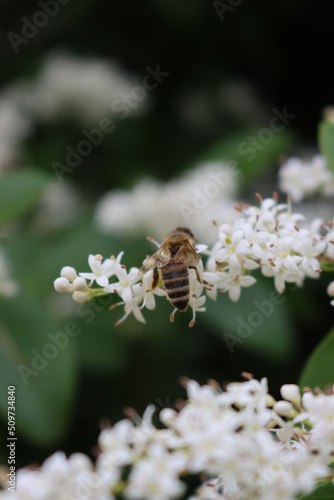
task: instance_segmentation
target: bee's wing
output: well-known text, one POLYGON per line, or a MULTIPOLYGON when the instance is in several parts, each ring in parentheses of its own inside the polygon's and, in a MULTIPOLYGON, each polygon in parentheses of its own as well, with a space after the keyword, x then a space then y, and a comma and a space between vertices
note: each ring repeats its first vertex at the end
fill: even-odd
POLYGON ((175 262, 181 262, 189 266, 190 267, 196 267, 199 261, 199 257, 198 255, 192 246, 187 240, 186 242, 184 242, 179 250, 175 256, 174 259, 175 262))
POLYGON ((171 259, 171 254, 169 249, 167 245, 164 243, 153 255, 147 258, 140 269, 139 274, 143 274, 148 271, 155 267, 163 267, 168 264, 168 263, 171 259))

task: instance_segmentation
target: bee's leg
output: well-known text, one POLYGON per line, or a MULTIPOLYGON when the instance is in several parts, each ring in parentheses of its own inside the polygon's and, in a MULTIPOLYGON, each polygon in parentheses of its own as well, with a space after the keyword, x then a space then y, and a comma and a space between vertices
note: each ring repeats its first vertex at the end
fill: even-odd
POLYGON ((189 266, 189 269, 194 269, 196 273, 196 275, 198 282, 205 286, 207 286, 211 287, 212 285, 206 281, 201 278, 200 276, 197 268, 193 266, 189 266))
POLYGON ((152 290, 157 286, 159 279, 159 275, 158 268, 156 267, 154 267, 153 274, 153 279, 151 289, 152 290))

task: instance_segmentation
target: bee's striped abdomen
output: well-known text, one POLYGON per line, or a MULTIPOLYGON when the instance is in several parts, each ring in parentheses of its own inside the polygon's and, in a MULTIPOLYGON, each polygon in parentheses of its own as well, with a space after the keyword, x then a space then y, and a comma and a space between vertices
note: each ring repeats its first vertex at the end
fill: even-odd
POLYGON ((186 309, 188 305, 189 299, 189 281, 188 268, 184 263, 179 263, 169 262, 165 267, 161 268, 162 276, 163 283, 169 300, 174 307, 182 311, 186 309))

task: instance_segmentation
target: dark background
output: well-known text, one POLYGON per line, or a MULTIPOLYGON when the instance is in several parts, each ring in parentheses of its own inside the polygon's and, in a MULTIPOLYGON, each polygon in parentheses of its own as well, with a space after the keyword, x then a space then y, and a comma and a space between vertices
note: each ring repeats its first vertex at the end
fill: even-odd
MULTIPOLYGON (((126 120, 117 129, 111 138, 89 156, 71 177, 71 183, 86 200, 82 215, 76 222, 78 243, 74 251, 68 249, 67 240, 74 231, 72 227, 64 228, 62 233, 35 236, 29 224, 31 214, 26 214, 7 244, 25 295, 32 295, 41 304, 45 304, 61 266, 68 264, 85 271, 87 253, 127 251, 126 265, 139 265, 136 248, 145 254, 148 250, 144 236, 140 242, 84 231, 98 196, 113 187, 130 187, 146 173, 167 180, 176 175, 217 141, 267 125, 274 107, 297 115, 291 127, 291 145, 282 154, 287 155, 304 148, 317 149, 317 129, 323 107, 333 103, 332 63, 333 59, 333 19, 330 4, 299 0, 242 2, 220 20, 213 3, 202 0, 160 0, 116 2, 85 0, 70 0, 44 28, 15 54, 7 38, 9 32, 21 33, 23 15, 30 19, 40 8, 36 2, 11 0, 0 3, 0 85, 5 86, 15 81, 34 78, 46 54, 55 49, 67 50, 79 56, 96 56, 115 61, 128 71, 143 77, 147 65, 154 67, 158 64, 171 75, 152 94, 152 107, 143 117, 126 120), (246 110, 224 90, 241 86, 248 88, 255 104, 246 110), (190 101, 206 112, 194 121, 184 118, 182 106, 190 101), (24 252, 27 247, 43 249, 44 269, 28 252, 28 261, 24 252), (26 268, 30 262, 35 273, 33 279, 26 268), (48 256, 52 257, 50 267, 44 266, 48 256)), ((142 412, 148 402, 154 402, 160 408, 185 395, 177 381, 179 376, 187 375, 203 382, 212 377, 219 381, 239 379, 241 371, 250 371, 257 377, 268 376, 273 394, 277 397, 280 384, 287 382, 296 382, 309 353, 330 328, 331 316, 325 291, 326 276, 322 283, 308 281, 302 290, 288 290, 286 301, 278 313, 285 320, 280 325, 282 332, 273 333, 275 320, 268 318, 257 341, 248 339, 231 354, 222 340, 222 333, 226 331, 225 316, 232 313, 247 318, 248 305, 257 292, 246 290, 238 310, 230 312, 230 302, 226 296, 201 318, 193 329, 187 329, 181 315, 172 326, 168 321, 169 307, 166 303, 147 316, 146 327, 131 319, 117 330, 113 326, 116 312, 103 311, 91 325, 74 316, 85 333, 73 341, 75 351, 71 398, 61 411, 65 421, 57 435, 41 441, 22 431, 18 444, 20 465, 41 461, 55 450, 91 452, 97 438, 99 417, 119 419, 125 406, 132 406, 142 412)), ((48 125, 37 125, 35 132, 28 140, 25 162, 51 175, 51 160, 63 157, 64 145, 78 142, 81 126, 70 121, 48 125)), ((273 289, 273 283, 258 279, 264 295, 273 289)), ((278 161, 273 161, 265 175, 275 179, 278 161)), ((51 375, 47 387, 52 392, 58 381, 51 375)), ((254 201, 253 189, 241 193, 254 201)), ((253 184, 262 179, 254 176, 253 184)))

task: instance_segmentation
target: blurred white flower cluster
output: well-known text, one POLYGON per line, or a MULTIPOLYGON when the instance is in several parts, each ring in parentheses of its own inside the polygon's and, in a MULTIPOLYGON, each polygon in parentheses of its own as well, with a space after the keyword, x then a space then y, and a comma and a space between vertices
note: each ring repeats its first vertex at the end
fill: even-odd
MULTIPOLYGON (((35 500, 74 498, 78 500, 114 500, 120 493, 124 499, 153 500, 165 500, 185 498, 189 500, 242 500, 246 499, 267 500, 293 500, 299 495, 312 492, 319 481, 333 478, 332 464, 334 451, 334 402, 333 387, 327 395, 321 392, 305 392, 302 396, 298 386, 291 384, 281 386, 282 401, 276 401, 268 392, 267 379, 257 381, 245 373, 246 381, 230 383, 223 389, 214 381, 202 386, 191 380, 184 380, 189 398, 179 409, 163 408, 158 416, 165 428, 158 428, 153 424, 157 422, 156 408, 149 405, 142 418, 133 410, 128 409, 127 418, 118 422, 112 427, 103 429, 98 439, 99 451, 95 466, 87 456, 77 453, 68 458, 60 451, 47 459, 40 468, 19 470, 16 475, 16 499, 35 500), (190 475, 197 478, 198 486, 195 492, 189 489, 187 479, 190 475)), ((0 498, 6 500, 12 497, 12 491, 2 491, 0 498)))
POLYGON ((10 266, 6 257, 4 253, 0 247, 0 297, 12 297, 16 295, 18 291, 18 285, 16 281, 10 276, 10 266))
POLYGON ((197 236, 199 240, 204 240, 209 244, 216 240, 216 231, 211 221, 216 220, 219 225, 225 222, 232 222, 237 218, 233 207, 238 183, 238 168, 234 162, 225 162, 213 161, 200 164, 195 168, 184 173, 181 177, 173 179, 166 183, 159 182, 152 179, 147 179, 134 186, 133 190, 113 190, 103 196, 97 206, 95 218, 99 227, 106 232, 131 235, 152 234, 156 239, 161 239, 170 231, 171 227, 184 226, 189 226, 197 236))
POLYGON ((15 92, 3 91, 5 92, 0 93, 0 171, 6 167, 14 163, 18 159, 20 151, 22 148, 22 143, 28 136, 31 131, 31 124, 29 118, 23 114, 15 92))
MULTIPOLYGON (((239 214, 233 224, 223 223, 218 230, 218 239, 209 250, 207 245, 196 245, 195 251, 208 255, 205 270, 201 259, 197 266, 197 275, 194 269, 189 269, 190 290, 189 305, 193 312, 193 317, 189 325, 194 325, 196 313, 205 311, 204 305, 206 297, 203 293, 205 288, 209 298, 216 300, 217 294, 227 292, 231 301, 239 301, 242 287, 248 287, 256 283, 256 278, 250 274, 259 268, 265 277, 273 277, 276 289, 280 293, 284 293, 286 281, 301 286, 306 278, 318 279, 322 269, 334 271, 334 225, 332 221, 327 228, 319 218, 308 225, 302 225, 303 215, 292 212, 290 203, 278 204, 277 197, 264 199, 259 196, 260 207, 238 203, 235 213, 239 214)), ((141 310, 145 307, 150 310, 155 308, 155 295, 166 295, 162 281, 152 290, 153 270, 148 271, 142 278, 138 268, 131 268, 129 273, 121 262, 122 253, 116 258, 104 259, 101 255, 89 255, 89 263, 92 273, 77 273, 74 268, 64 267, 53 285, 58 292, 68 292, 73 294, 73 299, 78 302, 90 301, 95 297, 112 293, 118 294, 122 301, 112 306, 123 305, 125 314, 118 324, 132 312, 138 321, 145 322, 141 310), (95 280, 99 288, 91 288, 95 280), (109 282, 110 278, 117 278, 117 282, 109 282)), ((333 289, 328 289, 329 296, 334 296, 333 289)), ((174 312, 170 318, 174 320, 174 312)))
POLYGON ((334 196, 334 178, 332 173, 329 169, 325 157, 319 154, 312 156, 308 161, 304 161, 296 157, 289 158, 280 168, 278 173, 279 181, 279 186, 282 191, 290 195, 292 200, 297 203, 302 201, 305 197, 316 194, 321 194, 327 196, 334 196))
POLYGON ((69 183, 55 181, 49 184, 39 203, 38 209, 34 215, 33 220, 34 227, 38 230, 49 232, 72 222, 80 214, 83 202, 78 191, 69 183))
MULTIPOLYGON (((88 124, 96 124, 100 119, 109 115, 112 110, 111 105, 116 99, 120 99, 123 94, 130 94, 133 87, 139 83, 137 79, 129 75, 117 65, 109 61, 97 58, 79 58, 75 56, 56 53, 48 56, 31 94, 31 105, 38 118, 49 121, 64 117, 72 116, 88 124)), ((142 106, 137 106, 134 111, 138 110, 142 106)))
MULTIPOLYGON (((121 102, 122 96, 127 96, 138 83, 138 79, 128 74, 114 63, 102 59, 77 57, 69 54, 53 53, 48 55, 35 81, 10 84, 0 92, 0 171, 14 164, 18 158, 24 142, 31 133, 39 120, 48 122, 62 118, 73 117, 84 124, 93 125, 114 113, 115 103, 121 102)), ((145 106, 145 101, 137 101, 135 106, 131 107, 131 113, 140 112, 145 106)))

